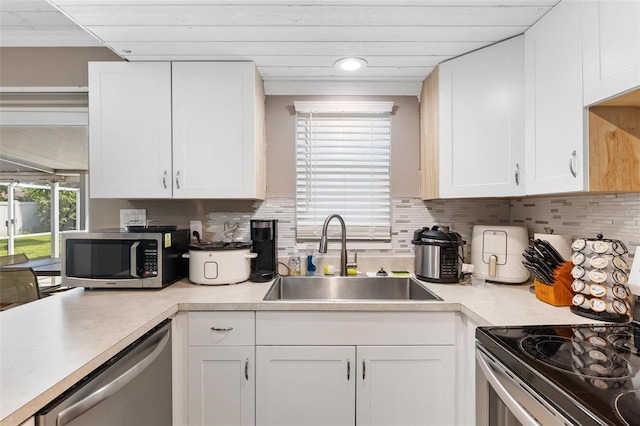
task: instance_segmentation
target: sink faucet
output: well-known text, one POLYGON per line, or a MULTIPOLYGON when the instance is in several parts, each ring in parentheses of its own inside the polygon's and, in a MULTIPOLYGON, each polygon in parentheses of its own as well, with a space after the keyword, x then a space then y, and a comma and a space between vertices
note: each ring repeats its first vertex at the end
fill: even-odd
POLYGON ((347 276, 347 268, 357 268, 357 252, 355 255, 355 260, 352 264, 347 262, 348 257, 346 247, 346 227, 343 219, 339 214, 334 214, 327 217, 323 225, 322 234, 319 246, 319 253, 327 253, 328 238, 327 233, 328 226, 330 221, 335 218, 340 222, 341 228, 341 244, 342 244, 340 261, 341 267, 340 276, 347 276))

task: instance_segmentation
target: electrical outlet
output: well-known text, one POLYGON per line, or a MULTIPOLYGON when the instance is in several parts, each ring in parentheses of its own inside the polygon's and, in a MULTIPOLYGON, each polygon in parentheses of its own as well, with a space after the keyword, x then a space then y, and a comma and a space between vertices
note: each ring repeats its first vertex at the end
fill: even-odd
POLYGON ((146 220, 146 209, 120 209, 120 228, 123 229, 128 225, 144 225, 146 220))
POLYGON ((202 221, 196 220, 191 220, 190 223, 190 235, 191 240, 196 240, 196 237, 194 236, 194 232, 198 232, 199 235, 202 240, 203 234, 202 225, 202 221))

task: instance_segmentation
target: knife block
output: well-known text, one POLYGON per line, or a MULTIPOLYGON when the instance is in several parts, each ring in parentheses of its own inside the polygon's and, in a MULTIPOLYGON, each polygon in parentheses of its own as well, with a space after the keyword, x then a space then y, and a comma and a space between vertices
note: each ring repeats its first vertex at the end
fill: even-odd
POLYGON ((534 285, 536 297, 540 300, 555 306, 571 306, 572 302, 573 294, 571 290, 571 284, 573 280, 571 273, 572 266, 571 262, 565 262, 554 271, 554 275, 555 281, 553 285, 549 285, 539 282, 538 280, 534 280, 534 285))

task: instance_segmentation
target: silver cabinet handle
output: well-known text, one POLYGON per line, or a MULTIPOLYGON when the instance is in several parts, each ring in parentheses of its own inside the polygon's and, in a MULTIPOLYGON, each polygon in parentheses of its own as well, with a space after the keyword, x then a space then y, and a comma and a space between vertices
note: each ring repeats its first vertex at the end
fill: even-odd
POLYGON ((151 353, 128 370, 115 379, 86 397, 65 409, 58 414, 56 421, 56 426, 62 426, 69 423, 95 406, 113 395, 129 383, 145 370, 151 364, 152 364, 166 346, 170 336, 168 331, 163 331, 154 342, 149 341, 148 344, 156 344, 151 353))
POLYGON ((519 164, 517 163, 515 167, 515 180, 516 186, 519 186, 520 182, 520 173, 519 164))
POLYGON ((350 380, 350 360, 347 360, 347 380, 350 380))
POLYGON ((249 380, 249 375, 248 370, 249 366, 249 362, 248 357, 245 362, 245 379, 248 380, 249 380))
POLYGON ((363 359, 362 362, 362 379, 364 380, 366 376, 366 370, 365 359, 363 359))
POLYGON ((167 189, 166 179, 167 175, 167 170, 164 170, 162 178, 162 181, 164 189, 167 189))
POLYGON ((179 179, 180 173, 178 170, 176 173, 175 181, 176 185, 176 189, 180 189, 179 179))
POLYGON ((221 332, 225 332, 232 331, 233 329, 233 327, 226 327, 222 328, 214 327, 210 327, 211 331, 221 332))
POLYGON ((576 150, 574 150, 571 155, 569 161, 569 166, 570 172, 574 178, 577 177, 577 173, 575 169, 574 168, 575 161, 577 157, 577 153, 576 150))

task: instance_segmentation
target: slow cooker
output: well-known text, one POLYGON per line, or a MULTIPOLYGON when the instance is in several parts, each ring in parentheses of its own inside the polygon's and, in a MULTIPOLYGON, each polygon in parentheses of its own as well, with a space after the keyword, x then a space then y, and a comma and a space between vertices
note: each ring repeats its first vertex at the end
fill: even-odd
POLYGON ((189 245, 189 253, 182 256, 189 258, 189 278, 193 283, 205 285, 211 285, 234 284, 248 280, 250 275, 250 260, 258 255, 250 252, 251 243, 243 242, 203 242, 201 243, 194 243, 189 245))
POLYGON ((459 233, 450 231, 446 228, 435 225, 431 228, 425 227, 415 231, 412 242, 414 246, 415 258, 415 274, 417 278, 428 282, 441 283, 455 283, 459 282, 463 257, 463 247, 465 243, 459 233))

